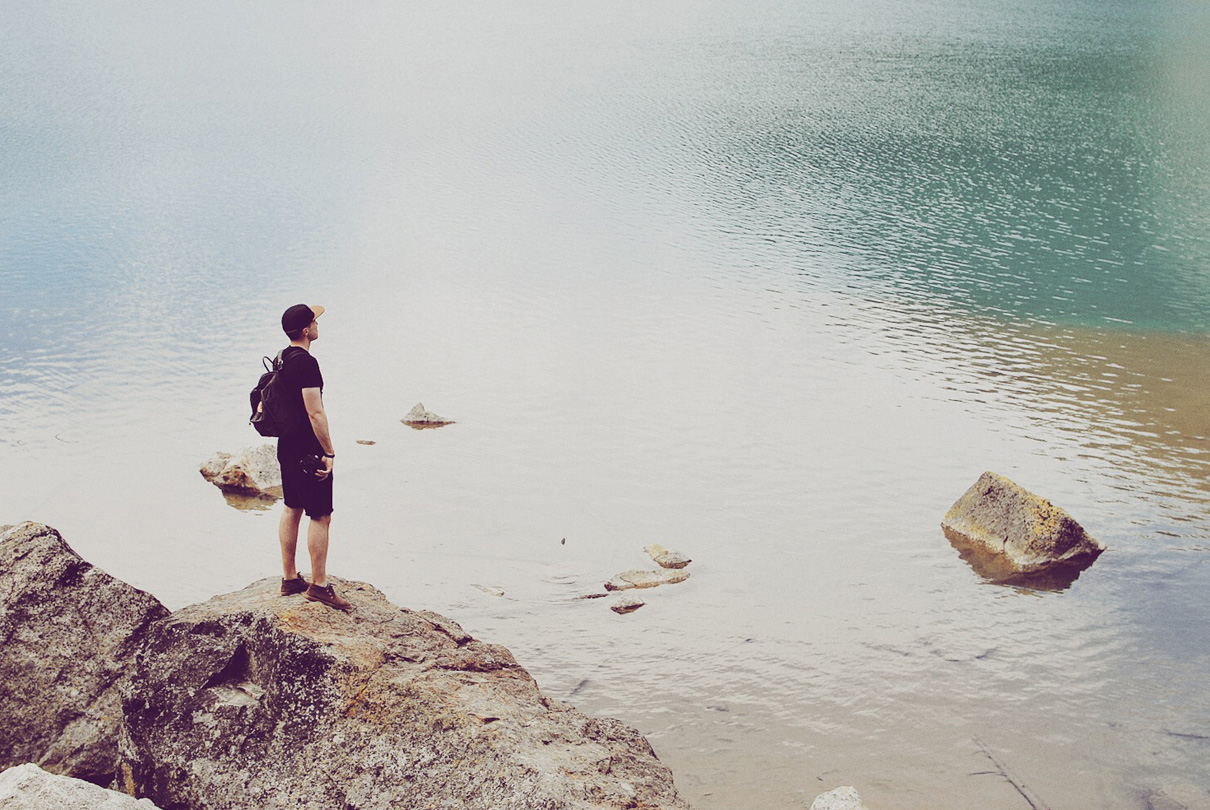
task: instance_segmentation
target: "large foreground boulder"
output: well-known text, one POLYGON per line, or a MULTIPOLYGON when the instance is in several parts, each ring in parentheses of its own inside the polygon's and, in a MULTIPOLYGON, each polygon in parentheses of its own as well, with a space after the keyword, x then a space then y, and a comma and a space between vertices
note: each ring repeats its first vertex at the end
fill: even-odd
POLYGON ((0 528, 0 768, 32 762, 51 772, 108 785, 114 774, 121 711, 119 690, 131 666, 133 651, 151 623, 169 613, 156 598, 113 577, 80 558, 54 529, 35 522, 0 528))
POLYGON ((0 810, 158 810, 152 802, 146 799, 138 799, 73 778, 50 774, 32 763, 10 768, 0 774, 0 810))
POLYGON ((450 619, 395 607, 369 584, 336 582, 354 608, 347 614, 301 598, 278 596, 278 579, 266 579, 241 590, 183 610, 156 624, 144 640, 123 703, 127 723, 121 745, 123 788, 167 808, 213 809, 306 807, 310 810, 386 810, 390 808, 459 808, 465 810, 570 810, 580 808, 688 808, 676 793, 671 777, 640 733, 614 720, 590 718, 571 707, 544 698, 532 679, 505 648, 475 641, 450 619))
POLYGON ((968 558, 979 571, 994 579, 1039 575, 1060 570, 1077 572, 1091 564, 1104 551, 1104 547, 1087 533, 1068 513, 1004 477, 991 472, 985 472, 948 511, 942 522, 944 533, 957 548, 971 552, 968 558))

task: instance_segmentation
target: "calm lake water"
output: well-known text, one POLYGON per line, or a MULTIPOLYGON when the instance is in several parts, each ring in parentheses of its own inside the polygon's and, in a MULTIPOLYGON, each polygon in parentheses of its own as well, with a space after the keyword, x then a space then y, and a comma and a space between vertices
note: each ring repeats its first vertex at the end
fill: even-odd
POLYGON ((276 512, 234 510, 196 471, 209 454, 254 443, 245 399, 264 355, 281 348, 280 311, 299 300, 327 306, 316 346, 339 455, 331 571, 375 584, 398 604, 449 614, 477 636, 508 645, 549 694, 643 730, 699 810, 800 808, 825 789, 852 783, 872 808, 1024 808, 1025 800, 992 770, 984 745, 1052 808, 1141 808, 1153 788, 1185 781, 1210 788, 1210 145, 1210 11, 1197 2, 788 0, 469 3, 6 3, 0 29, 0 521, 53 524, 84 557, 178 607, 277 573, 276 512), (942 514, 988 468, 1062 505, 1111 549, 1066 591, 1007 588, 982 581, 941 535, 942 514), (693 557, 689 582, 643 593, 648 606, 625 617, 584 596, 617 572, 648 563, 641 548, 656 541, 693 557), (418 433, 398 421, 418 401, 458 424, 418 433))

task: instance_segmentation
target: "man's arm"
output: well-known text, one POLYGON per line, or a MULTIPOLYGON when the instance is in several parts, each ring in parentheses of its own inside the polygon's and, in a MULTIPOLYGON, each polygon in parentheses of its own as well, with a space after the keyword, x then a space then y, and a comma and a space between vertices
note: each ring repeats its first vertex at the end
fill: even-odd
POLYGON ((302 388, 302 398, 315 436, 324 452, 329 455, 323 459, 325 465, 324 469, 317 471, 316 475, 321 479, 326 478, 332 472, 334 451, 329 431, 328 421, 324 410, 320 388, 302 388))

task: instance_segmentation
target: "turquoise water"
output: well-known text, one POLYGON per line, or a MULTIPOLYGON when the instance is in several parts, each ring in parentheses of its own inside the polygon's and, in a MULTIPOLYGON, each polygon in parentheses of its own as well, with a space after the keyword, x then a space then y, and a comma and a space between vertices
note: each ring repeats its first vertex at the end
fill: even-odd
POLYGON ((0 524, 33 518, 56 526, 87 558, 177 607, 275 573, 274 512, 235 511, 195 472, 202 458, 255 441, 243 411, 262 356, 280 349, 279 312, 299 300, 328 306, 317 346, 340 460, 331 570, 375 583, 398 603, 448 613, 477 635, 508 645, 551 695, 640 727, 697 808, 795 808, 836 784, 855 784, 872 807, 1011 807, 1022 800, 988 770, 973 738, 986 742, 1053 807, 1142 807, 1151 788, 1187 780, 1210 789, 1207 607, 1210 295, 1210 19, 1196 3, 690 3, 662 0, 583 9, 540 1, 506 9, 483 4, 214 4, 199 8, 129 4, 8 3, 0 30, 0 423, 0 524), (985 468, 1003 473, 1068 509, 1111 550, 1065 592, 1008 589, 982 582, 940 535, 940 516, 985 468), (646 608, 624 618, 581 596, 621 570, 642 566, 651 541, 693 556, 689 583, 650 592, 646 608), (414 433, 397 421, 419 400, 457 425, 414 433))

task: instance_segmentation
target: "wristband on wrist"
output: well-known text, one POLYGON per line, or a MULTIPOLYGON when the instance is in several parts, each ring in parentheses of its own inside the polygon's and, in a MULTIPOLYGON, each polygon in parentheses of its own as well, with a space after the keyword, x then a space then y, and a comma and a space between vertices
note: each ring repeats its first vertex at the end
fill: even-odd
POLYGON ((328 458, 335 458, 335 454, 333 453, 324 453, 321 457, 328 458))

